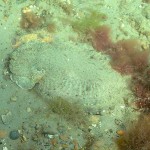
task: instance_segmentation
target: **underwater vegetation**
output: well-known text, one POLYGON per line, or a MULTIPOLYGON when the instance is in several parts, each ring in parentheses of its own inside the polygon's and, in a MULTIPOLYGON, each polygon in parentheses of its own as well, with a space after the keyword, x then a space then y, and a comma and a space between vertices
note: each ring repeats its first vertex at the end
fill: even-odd
POLYGON ((92 44, 95 49, 99 52, 105 53, 107 55, 111 58, 110 63, 111 67, 118 72, 123 75, 131 75, 131 82, 129 86, 136 98, 135 101, 136 108, 137 107, 140 111, 142 108, 143 112, 150 112, 150 75, 149 58, 150 52, 149 50, 145 50, 143 51, 140 44, 138 40, 132 39, 125 40, 121 40, 115 43, 112 42, 110 34, 110 28, 107 26, 103 25, 93 31, 91 35, 92 37, 92 44))
MULTIPOLYGON (((37 31, 39 29, 43 29, 48 32, 51 33, 57 32, 56 31, 57 27, 55 22, 52 21, 52 17, 53 18, 50 14, 49 15, 47 11, 42 11, 42 13, 38 15, 29 8, 24 8, 22 11, 22 16, 20 22, 20 28, 28 32, 37 31)), ((41 36, 42 38, 42 35, 41 36)))
POLYGON ((19 4, 26 2, 28 0, 16 0, 16 3, 19 4))
POLYGON ((110 65, 111 63, 112 68, 116 70, 122 74, 133 74, 139 72, 143 72, 148 65, 148 61, 149 51, 140 51, 140 45, 138 41, 136 40, 123 40, 118 42, 117 42, 112 49, 111 53, 110 51, 111 60, 110 65))
POLYGON ((148 3, 150 3, 150 0, 143 0, 143 2, 148 3))
POLYGON ((116 143, 118 147, 119 150, 150 150, 150 116, 144 115, 146 116, 141 116, 137 122, 135 122, 131 125, 129 127, 123 135, 116 139, 116 143))
POLYGON ((47 28, 46 26, 47 31, 51 33, 52 31, 52 33, 56 31, 56 24, 54 23, 51 23, 47 24, 47 28))
POLYGON ((87 126, 89 122, 85 113, 82 107, 75 103, 72 103, 65 99, 63 99, 59 97, 59 98, 52 100, 48 103, 49 109, 53 112, 57 114, 63 118, 64 118, 68 121, 75 125, 79 125, 80 127, 80 125, 87 126))
POLYGON ((98 51, 99 51, 103 52, 111 57, 111 61, 110 64, 112 67, 114 69, 122 74, 132 74, 136 72, 140 72, 144 70, 148 65, 148 61, 149 51, 141 51, 140 49, 140 45, 138 41, 139 40, 128 39, 130 40, 122 40, 115 43, 112 42, 110 35, 110 28, 107 26, 101 26, 95 30, 94 31, 92 34, 92 43, 94 48, 98 51))
POLYGON ((97 28, 101 25, 104 20, 106 20, 106 15, 93 10, 89 10, 89 14, 82 17, 78 19, 72 21, 71 24, 73 28, 76 32, 81 33, 87 34, 91 32, 92 30, 97 28))
POLYGON ((131 87, 131 89, 135 95, 137 99, 135 102, 135 105, 143 112, 149 113, 150 111, 150 69, 148 66, 143 72, 139 73, 136 74, 132 76, 131 87))
POLYGON ((108 26, 102 25, 104 26, 101 26, 97 28, 93 31, 91 35, 92 35, 92 43, 94 48, 98 51, 104 51, 111 47, 112 46, 112 42, 110 38, 110 28, 108 26))
POLYGON ((73 12, 73 4, 69 1, 57 1, 59 2, 55 1, 55 3, 57 3, 60 8, 68 15, 71 15, 73 12))
POLYGON ((24 10, 22 13, 22 17, 20 22, 20 26, 21 28, 26 30, 31 29, 35 29, 41 26, 42 24, 42 18, 41 18, 33 12, 30 10, 24 10))
POLYGON ((40 14, 36 15, 38 14, 36 13, 29 8, 27 7, 25 7, 24 9, 23 7, 22 14, 20 22, 20 27, 25 30, 27 31, 31 31, 36 29, 43 28, 47 30, 47 31, 51 33, 52 31, 52 33, 55 32, 57 27, 55 22, 52 21, 53 18, 52 15, 48 14, 50 13, 45 10, 43 10, 40 14))

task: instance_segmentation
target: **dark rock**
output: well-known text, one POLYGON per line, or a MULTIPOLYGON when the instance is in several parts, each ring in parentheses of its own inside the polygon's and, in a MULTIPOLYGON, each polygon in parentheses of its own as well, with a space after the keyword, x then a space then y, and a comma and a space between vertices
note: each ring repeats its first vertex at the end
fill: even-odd
POLYGON ((10 139, 15 140, 19 138, 20 136, 20 134, 18 130, 14 130, 12 131, 11 131, 9 135, 10 139))

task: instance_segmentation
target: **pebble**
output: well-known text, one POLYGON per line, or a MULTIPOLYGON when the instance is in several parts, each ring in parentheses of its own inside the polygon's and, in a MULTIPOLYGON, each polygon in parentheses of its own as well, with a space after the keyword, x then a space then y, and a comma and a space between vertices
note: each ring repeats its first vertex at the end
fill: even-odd
POLYGON ((3 124, 7 124, 11 122, 12 120, 12 114, 9 110, 6 114, 2 114, 1 117, 1 121, 2 119, 3 124))
POLYGON ((62 134, 58 137, 63 141, 68 141, 69 140, 69 136, 65 134, 62 134))
POLYGON ((2 138, 6 137, 6 133, 7 135, 6 131, 2 130, 0 130, 0 138, 2 138))
POLYGON ((91 115, 89 119, 92 124, 98 124, 100 121, 100 116, 98 115, 92 115, 92 117, 91 115))
POLYGON ((7 147, 3 147, 3 149, 1 150, 8 150, 8 148, 7 147))
POLYGON ((28 113, 32 111, 30 107, 27 107, 27 111, 28 113))
POLYGON ((24 135, 22 135, 21 138, 21 142, 26 142, 27 140, 26 136, 24 135))
POLYGON ((14 130, 12 131, 11 131, 9 135, 10 139, 15 140, 19 138, 20 136, 20 134, 18 130, 14 130))
POLYGON ((15 96, 13 96, 9 99, 13 102, 16 102, 17 101, 17 97, 15 96))

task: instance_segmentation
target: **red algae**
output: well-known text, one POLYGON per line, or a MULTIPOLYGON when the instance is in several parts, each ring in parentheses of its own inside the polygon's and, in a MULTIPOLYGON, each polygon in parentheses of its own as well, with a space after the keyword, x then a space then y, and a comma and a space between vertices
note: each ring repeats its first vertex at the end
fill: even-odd
POLYGON ((150 111, 150 69, 149 67, 147 68, 142 72, 137 74, 136 73, 133 77, 132 75, 131 89, 134 94, 135 95, 137 100, 135 102, 136 107, 143 112, 149 113, 150 111))
POLYGON ((96 50, 104 53, 110 56, 111 59, 110 64, 112 68, 123 75, 131 75, 131 81, 130 88, 133 93, 135 96, 135 102, 137 109, 141 110, 142 108, 143 112, 150 112, 150 69, 148 60, 150 52, 150 50, 148 50, 142 51, 141 45, 140 44, 138 40, 129 39, 127 40, 122 40, 115 43, 113 43, 110 37, 110 31, 109 27, 105 26, 98 27, 100 28, 95 29, 93 33, 92 34, 92 38, 93 46, 96 50))
POLYGON ((134 94, 136 98, 135 104, 138 109, 143 111, 144 112, 150 112, 150 70, 148 60, 149 55, 149 51, 140 51, 140 44, 135 40, 126 40, 122 41, 119 41, 115 46, 110 53, 111 58, 111 62, 110 63, 113 69, 114 69, 122 74, 131 75, 132 75, 131 88, 131 89, 134 94))
POLYGON ((144 70, 148 65, 148 60, 149 52, 147 51, 140 51, 140 45, 138 41, 136 40, 125 40, 117 42, 109 53, 110 57, 111 55, 111 60, 110 65, 111 63, 112 68, 116 70, 122 74, 132 74, 136 72, 140 72, 144 70))
POLYGON ((109 48, 111 47, 112 42, 110 38, 110 28, 107 26, 102 26, 94 30, 94 32, 92 32, 92 39, 93 47, 98 51, 104 51, 109 48))
POLYGON ((148 63, 149 51, 141 51, 141 46, 138 40, 128 39, 130 40, 123 40, 116 42, 118 43, 113 43, 110 37, 110 28, 107 26, 101 26, 93 31, 92 34, 92 39, 93 47, 98 51, 99 51, 103 52, 111 57, 111 61, 110 63, 113 69, 114 69, 122 74, 132 74, 134 73, 143 71, 148 65, 148 63))

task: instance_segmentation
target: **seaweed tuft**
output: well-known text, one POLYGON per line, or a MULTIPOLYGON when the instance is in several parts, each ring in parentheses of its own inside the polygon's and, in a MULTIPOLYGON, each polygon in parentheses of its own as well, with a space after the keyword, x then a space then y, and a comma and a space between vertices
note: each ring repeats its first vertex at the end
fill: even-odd
POLYGON ((150 133, 150 116, 148 115, 144 116, 141 116, 138 121, 133 123, 128 129, 124 135, 119 137, 120 138, 116 139, 116 143, 118 147, 119 150, 150 150, 150 135, 149 137, 150 133))
POLYGON ((149 51, 141 51, 140 49, 140 45, 138 41, 130 39, 131 40, 123 40, 116 43, 112 49, 112 51, 110 53, 111 58, 112 58, 110 63, 112 67, 112 68, 116 70, 122 74, 132 74, 136 73, 143 72, 148 65, 148 61, 149 51))
POLYGON ((90 10, 88 15, 84 15, 86 16, 80 18, 80 19, 73 21, 72 22, 72 26, 74 30, 80 33, 88 34, 92 31, 100 26, 101 26, 102 23, 105 19, 106 21, 106 15, 102 13, 96 12, 98 11, 90 10))
POLYGON ((86 128, 88 124, 88 120, 86 115, 82 107, 79 105, 78 104, 69 102, 69 100, 64 99, 59 97, 59 98, 51 100, 48 104, 50 110, 55 113, 66 119, 68 121, 75 125, 79 125, 86 126, 86 128))
POLYGON ((26 11, 23 11, 22 13, 22 17, 20 23, 20 27, 23 29, 28 30, 32 29, 36 29, 42 25, 42 18, 41 17, 37 15, 33 12, 30 10, 26 11))
POLYGON ((102 51, 106 52, 106 50, 112 46, 112 42, 110 36, 110 28, 108 26, 102 25, 104 26, 101 26, 95 29, 92 33, 92 39, 93 47, 98 51, 102 51))

